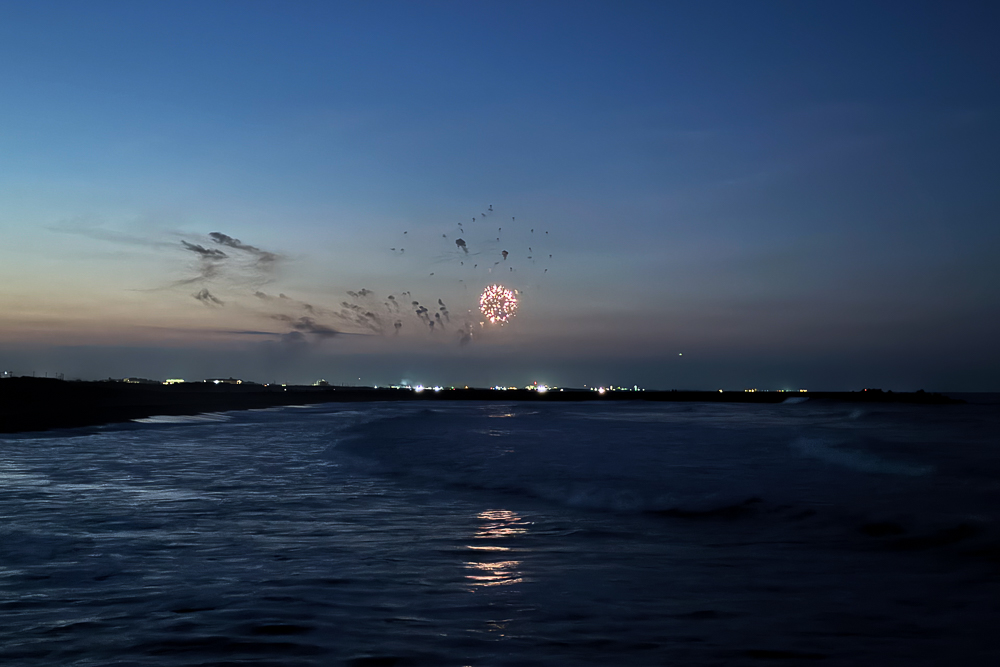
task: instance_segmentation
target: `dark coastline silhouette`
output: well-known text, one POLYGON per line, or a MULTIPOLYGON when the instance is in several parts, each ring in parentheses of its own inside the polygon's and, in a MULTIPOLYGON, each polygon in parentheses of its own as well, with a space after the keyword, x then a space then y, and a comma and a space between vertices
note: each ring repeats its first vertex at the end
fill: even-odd
POLYGON ((46 378, 17 377, 0 379, 0 433, 8 433, 101 425, 160 415, 192 415, 201 413, 332 402, 469 400, 474 401, 618 401, 709 402, 775 404, 802 399, 867 403, 956 404, 964 401, 936 393, 869 390, 845 392, 684 391, 610 391, 600 393, 587 389, 567 388, 543 392, 527 389, 496 390, 475 388, 415 391, 405 388, 294 386, 194 382, 173 384, 68 381, 46 378))

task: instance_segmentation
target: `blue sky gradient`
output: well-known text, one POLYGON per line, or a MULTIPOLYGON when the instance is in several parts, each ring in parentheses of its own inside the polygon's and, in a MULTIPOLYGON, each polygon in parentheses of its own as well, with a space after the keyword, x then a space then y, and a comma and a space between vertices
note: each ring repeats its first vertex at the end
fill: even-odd
POLYGON ((411 381, 452 384, 621 384, 686 388, 799 387, 983 390, 1000 388, 1000 223, 1000 42, 1000 11, 994 3, 840 2, 209 3, 41 2, 0 6, 0 364, 18 373, 58 372, 81 377, 238 375, 260 380, 411 381), (421 304, 445 303, 454 317, 431 332, 410 309, 379 332, 344 319, 344 302, 375 309, 406 291, 421 304), (503 329, 480 326, 475 297, 507 267, 503 280, 524 293, 518 316, 503 329), (182 241, 214 248, 209 232, 221 232, 279 257, 266 267, 235 250, 212 276, 182 241), (453 240, 461 236, 482 261, 472 270, 453 240), (204 288, 222 304, 194 298, 204 288), (351 301, 362 287, 375 295, 351 301))

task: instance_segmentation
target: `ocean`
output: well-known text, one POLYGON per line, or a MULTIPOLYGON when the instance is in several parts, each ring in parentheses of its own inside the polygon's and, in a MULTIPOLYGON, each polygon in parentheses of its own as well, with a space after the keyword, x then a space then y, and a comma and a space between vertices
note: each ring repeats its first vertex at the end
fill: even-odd
POLYGON ((775 405, 668 403, 351 403, 154 419, 95 428, 0 437, 0 665, 347 665, 358 667, 421 665, 997 665, 1000 654, 1000 406, 855 405, 804 401, 775 405))

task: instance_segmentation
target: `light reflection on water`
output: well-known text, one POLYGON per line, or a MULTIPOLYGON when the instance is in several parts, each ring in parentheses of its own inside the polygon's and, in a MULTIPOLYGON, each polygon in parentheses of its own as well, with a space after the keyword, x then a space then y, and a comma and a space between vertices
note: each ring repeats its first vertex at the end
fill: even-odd
POLYGON ((525 521, 514 512, 506 510, 487 510, 477 515, 477 518, 488 522, 473 536, 478 539, 500 538, 527 533, 527 527, 531 523, 525 521))
MULTIPOLYGON (((471 551, 483 554, 484 559, 465 562, 465 568, 471 572, 465 575, 473 587, 503 586, 519 583, 524 580, 521 570, 522 561, 513 559, 499 560, 488 560, 488 553, 511 552, 511 547, 492 544, 473 544, 465 547, 471 551)), ((488 510, 478 514, 477 518, 484 522, 472 537, 477 540, 488 540, 509 538, 526 534, 529 523, 512 511, 506 510, 488 510)))
POLYGON ((859 665, 1000 664, 996 628, 998 590, 994 564, 1000 467, 1000 414, 901 406, 854 415, 848 407, 807 403, 802 406, 665 406, 636 417, 636 405, 621 404, 621 420, 581 419, 582 405, 547 405, 536 420, 519 404, 514 417, 498 423, 476 406, 461 405, 444 415, 416 406, 356 406, 241 413, 228 421, 175 425, 133 424, 91 432, 0 438, 0 665, 180 667, 197 664, 316 666, 389 664, 506 666, 518 664, 757 665, 769 659, 844 667, 859 665), (934 467, 934 474, 901 475, 871 459, 934 467), (731 517, 726 509, 759 494, 752 510, 731 517), (490 424, 506 426, 510 436, 489 437, 490 424), (964 537, 971 525, 981 526, 981 536, 964 537), (621 497, 639 499, 621 511, 621 497))
POLYGON ((522 561, 510 560, 511 561, 488 562, 481 563, 471 562, 466 563, 466 568, 476 571, 478 573, 467 574, 466 577, 473 586, 495 586, 515 584, 524 581, 518 568, 522 561))

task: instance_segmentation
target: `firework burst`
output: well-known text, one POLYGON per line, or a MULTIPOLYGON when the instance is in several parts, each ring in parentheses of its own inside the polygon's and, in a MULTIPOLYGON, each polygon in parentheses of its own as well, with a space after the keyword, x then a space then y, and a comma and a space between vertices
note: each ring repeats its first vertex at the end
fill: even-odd
POLYGON ((498 323, 502 325, 508 322, 516 313, 518 302, 514 291, 498 284, 487 286, 480 296, 480 309, 484 316, 492 323, 498 323))

